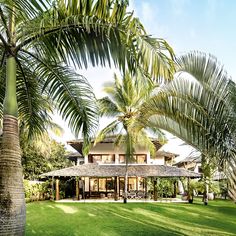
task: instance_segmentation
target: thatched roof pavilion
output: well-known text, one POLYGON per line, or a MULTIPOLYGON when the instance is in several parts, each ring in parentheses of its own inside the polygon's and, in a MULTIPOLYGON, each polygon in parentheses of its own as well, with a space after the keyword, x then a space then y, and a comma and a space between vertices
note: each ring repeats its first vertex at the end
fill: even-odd
MULTIPOLYGON (((74 166, 67 168, 62 169, 49 172, 41 175, 43 177, 73 177, 77 176, 82 177, 115 177, 124 176, 126 167, 125 164, 116 165, 102 164, 83 164, 85 165, 74 166)), ((133 164, 128 165, 128 176, 147 177, 184 177, 197 178, 201 177, 201 174, 186 170, 186 169, 163 165, 133 164)))

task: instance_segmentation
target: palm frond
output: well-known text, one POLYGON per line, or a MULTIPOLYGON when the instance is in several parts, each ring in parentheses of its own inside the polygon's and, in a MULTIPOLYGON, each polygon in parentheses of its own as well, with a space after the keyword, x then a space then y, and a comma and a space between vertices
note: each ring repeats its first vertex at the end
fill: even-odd
POLYGON ((91 62, 93 66, 98 65, 111 65, 112 62, 124 72, 127 65, 131 71, 136 71, 136 68, 142 67, 146 71, 153 77, 170 78, 174 69, 173 56, 173 51, 166 41, 159 39, 155 39, 148 36, 139 20, 133 17, 132 13, 126 12, 127 3, 123 1, 104 1, 102 4, 101 1, 74 1, 59 1, 51 8, 48 4, 48 10, 34 19, 19 23, 17 34, 18 34, 16 51, 23 49, 32 49, 37 52, 42 57, 48 55, 57 60, 62 60, 68 63, 72 62, 80 68, 85 67, 91 62))
POLYGON ((104 140, 105 137, 113 136, 117 133, 120 128, 120 122, 116 120, 115 120, 110 123, 97 134, 94 144, 95 145, 103 140, 104 140))
POLYGON ((33 53, 25 53, 30 59, 31 65, 34 69, 37 74, 40 83, 42 87, 42 93, 45 93, 53 102, 55 107, 63 119, 67 120, 70 127, 75 134, 75 135, 79 135, 81 129, 86 141, 93 137, 96 130, 98 121, 96 101, 91 87, 83 76, 77 74, 72 70, 67 67, 52 63, 51 61, 42 61, 36 57, 33 53))

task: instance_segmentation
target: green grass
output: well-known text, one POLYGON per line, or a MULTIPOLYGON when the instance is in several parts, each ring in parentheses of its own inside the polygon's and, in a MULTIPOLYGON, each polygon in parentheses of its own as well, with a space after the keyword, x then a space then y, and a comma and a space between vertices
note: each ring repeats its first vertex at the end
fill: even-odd
POLYGON ((162 236, 169 235, 202 235, 220 235, 224 236, 229 235, 236 235, 236 204, 230 201, 218 200, 210 201, 208 206, 204 206, 200 200, 194 200, 195 204, 165 203, 130 203, 126 204, 118 203, 64 203, 42 202, 36 202, 27 204, 27 218, 26 235, 47 236, 47 235, 64 236, 76 235, 81 236, 125 236, 158 235, 162 236))

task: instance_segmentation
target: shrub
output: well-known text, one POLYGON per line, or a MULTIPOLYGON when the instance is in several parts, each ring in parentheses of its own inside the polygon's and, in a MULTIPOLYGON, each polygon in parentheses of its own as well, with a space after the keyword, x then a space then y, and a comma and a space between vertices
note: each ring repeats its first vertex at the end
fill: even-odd
POLYGON ((49 186, 50 185, 49 181, 43 182, 35 182, 37 183, 28 180, 24 180, 25 195, 26 201, 27 202, 43 200, 48 200, 50 197, 50 193, 48 189, 50 189, 49 186))

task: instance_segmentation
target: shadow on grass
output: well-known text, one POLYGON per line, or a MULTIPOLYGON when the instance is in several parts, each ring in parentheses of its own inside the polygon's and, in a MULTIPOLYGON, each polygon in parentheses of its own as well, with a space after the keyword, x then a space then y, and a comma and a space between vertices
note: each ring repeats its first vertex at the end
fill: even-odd
POLYGON ((79 204, 73 203, 62 204, 62 203, 42 202, 27 204, 27 220, 26 235, 56 235, 61 236, 65 235, 94 236, 107 235, 111 236, 156 235, 222 235, 235 235, 236 229, 236 214, 232 214, 236 211, 236 206, 229 203, 214 202, 214 205, 205 206, 199 203, 193 204, 186 204, 130 203, 126 204, 100 203, 79 204))

